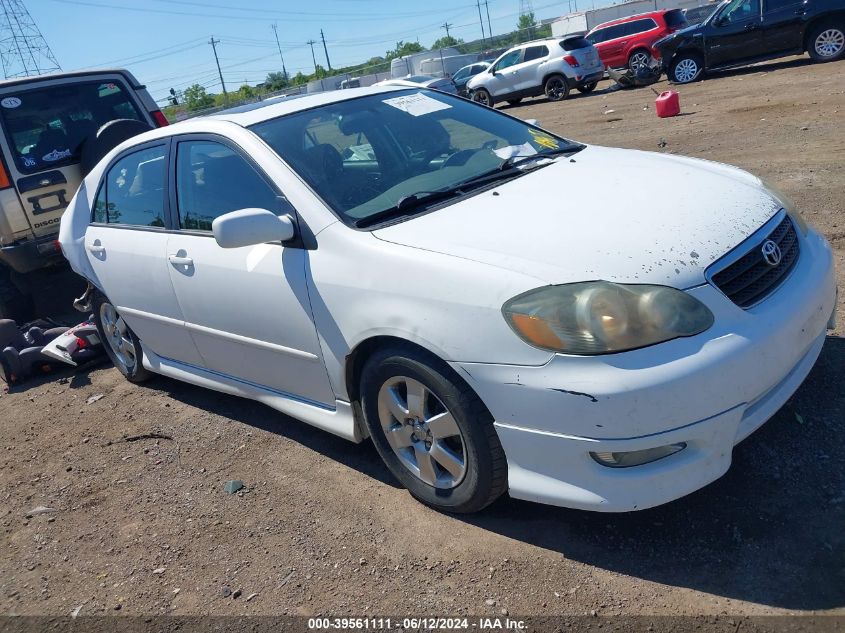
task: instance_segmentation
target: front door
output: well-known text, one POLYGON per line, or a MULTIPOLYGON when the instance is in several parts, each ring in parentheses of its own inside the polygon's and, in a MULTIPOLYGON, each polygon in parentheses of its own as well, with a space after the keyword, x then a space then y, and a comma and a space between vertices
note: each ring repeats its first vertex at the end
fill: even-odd
POLYGON ((213 137, 183 137, 175 143, 175 189, 170 197, 177 210, 179 229, 168 237, 167 252, 170 277, 184 316, 186 329, 196 344, 202 358, 202 366, 212 371, 308 401, 334 406, 335 399, 323 361, 311 312, 306 277, 309 251, 296 247, 286 247, 278 243, 231 249, 219 247, 211 232, 213 219, 223 214, 245 208, 263 208, 279 213, 293 213, 292 208, 262 173, 234 147, 213 137))
POLYGON ((497 61, 492 69, 494 73, 490 80, 488 85, 490 93, 495 97, 504 97, 516 91, 517 75, 515 71, 522 58, 523 49, 517 49, 507 53, 497 61))
POLYGON ((737 64, 761 56, 765 50, 761 27, 760 0, 732 0, 710 23, 705 34, 707 61, 708 68, 737 64))
POLYGON ((199 354, 191 338, 185 334, 181 312, 170 278, 166 256, 168 235, 165 229, 167 212, 165 179, 167 160, 167 143, 143 147, 121 157, 110 167, 100 185, 94 205, 92 221, 86 231, 84 242, 88 259, 103 291, 146 348, 161 356, 193 364, 200 362, 199 354))

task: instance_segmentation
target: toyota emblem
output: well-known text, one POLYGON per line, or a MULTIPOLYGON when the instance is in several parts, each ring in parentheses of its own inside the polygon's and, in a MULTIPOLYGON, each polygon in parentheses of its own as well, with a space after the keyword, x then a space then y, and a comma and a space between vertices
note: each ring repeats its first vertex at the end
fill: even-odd
POLYGON ((778 265, 781 261, 782 257, 782 253, 778 244, 772 240, 766 240, 762 245, 761 251, 763 258, 768 265, 773 267, 778 265))

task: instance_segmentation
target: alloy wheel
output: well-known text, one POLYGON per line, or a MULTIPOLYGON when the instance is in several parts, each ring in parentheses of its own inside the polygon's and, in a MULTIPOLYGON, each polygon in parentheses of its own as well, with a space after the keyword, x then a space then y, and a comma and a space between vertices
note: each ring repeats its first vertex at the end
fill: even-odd
POLYGON ((698 63, 694 59, 686 58, 679 61, 675 67, 674 72, 674 77, 677 82, 682 83, 687 83, 695 79, 699 71, 698 63))
POLYGON ((125 373, 131 373, 137 362, 134 343, 128 328, 122 317, 118 315, 113 305, 106 302, 100 306, 100 318, 103 330, 106 336, 106 342, 113 353, 115 359, 121 366, 125 373))
POLYGON ((546 96, 553 101, 558 101, 566 97, 567 92, 565 84, 563 79, 559 77, 553 77, 546 82, 546 96))
POLYGON ((491 100, 489 95, 485 90, 481 90, 474 92, 472 100, 480 104, 485 106, 490 107, 491 103, 490 102, 491 100))
POLYGON ((648 54, 642 51, 638 51, 632 55, 629 61, 629 65, 630 69, 635 71, 639 69, 647 66, 650 58, 648 54))
POLYGON ((378 413, 380 425, 391 448, 405 468, 424 483, 440 489, 451 489, 459 485, 466 475, 467 459, 464 438, 454 417, 436 395, 420 382, 408 377, 396 376, 383 383, 378 395, 378 413))
POLYGON ((814 46, 816 52, 820 57, 829 58, 836 57, 845 47, 845 33, 841 30, 837 28, 830 28, 821 32, 816 38, 814 46))

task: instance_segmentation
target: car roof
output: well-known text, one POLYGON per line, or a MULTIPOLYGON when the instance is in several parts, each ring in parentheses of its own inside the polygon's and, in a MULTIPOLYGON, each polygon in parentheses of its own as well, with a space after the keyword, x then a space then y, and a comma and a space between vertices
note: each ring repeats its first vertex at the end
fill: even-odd
POLYGON ((69 72, 58 72, 32 76, 6 79, 0 81, 0 90, 13 86, 24 86, 28 84, 35 84, 48 81, 52 82, 66 78, 76 78, 90 76, 95 77, 101 75, 111 75, 118 74, 122 75, 129 81, 130 85, 133 89, 142 89, 146 87, 141 85, 129 70, 118 68, 106 68, 104 69, 93 69, 69 72))
POLYGON ((593 28, 591 32, 604 27, 626 23, 633 20, 664 15, 669 12, 674 11, 679 9, 663 9, 661 10, 651 11, 628 16, 608 21, 600 24, 593 28))
MULTIPOLYGON (((273 119, 285 115, 312 108, 375 94, 385 94, 409 89, 408 86, 396 86, 385 85, 360 88, 354 88, 291 96, 274 102, 259 102, 236 107, 199 118, 227 121, 235 123, 245 127, 267 120, 273 119)), ((417 89, 425 89, 418 85, 417 89)))

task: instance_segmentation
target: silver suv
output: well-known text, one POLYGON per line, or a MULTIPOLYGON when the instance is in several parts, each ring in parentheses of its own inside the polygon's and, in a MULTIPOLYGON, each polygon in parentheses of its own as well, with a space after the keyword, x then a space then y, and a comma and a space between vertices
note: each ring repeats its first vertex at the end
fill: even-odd
POLYGON ((33 300, 43 281, 41 271, 65 265, 57 240, 60 218, 81 182, 88 164, 93 164, 119 142, 144 129, 166 125, 167 121, 148 92, 127 70, 104 70, 56 74, 0 81, 0 239, 0 317, 26 321, 33 316, 33 300))
POLYGON ((545 95, 552 101, 559 101, 566 98, 573 87, 584 93, 592 92, 603 75, 604 67, 595 47, 582 36, 563 39, 550 39, 525 43, 510 49, 500 56, 487 70, 470 79, 467 85, 473 100, 492 107, 496 102, 505 101, 513 105, 520 102, 523 98, 545 95))

